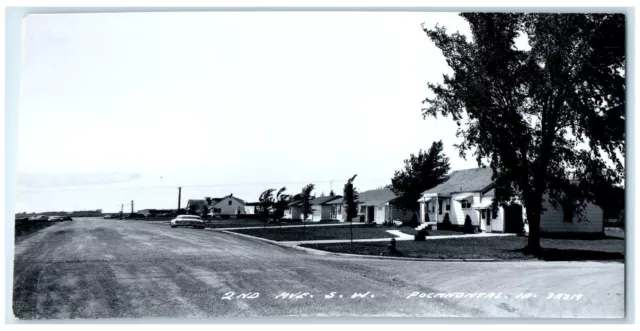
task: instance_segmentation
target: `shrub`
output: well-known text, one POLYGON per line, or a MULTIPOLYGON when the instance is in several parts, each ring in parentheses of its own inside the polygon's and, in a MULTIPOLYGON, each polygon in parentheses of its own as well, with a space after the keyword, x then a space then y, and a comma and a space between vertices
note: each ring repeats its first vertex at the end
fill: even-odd
POLYGON ((465 218, 463 229, 465 234, 469 234, 474 233, 474 229, 472 225, 472 221, 469 215, 466 215, 465 218))
POLYGON ((416 214, 414 212, 411 219, 411 220, 405 224, 407 225, 414 228, 420 225, 420 223, 418 219, 416 214))
POLYGON ((422 241, 426 240, 426 236, 430 235, 429 234, 426 228, 423 229, 415 232, 417 233, 414 234, 414 240, 417 241, 422 241))
POLYGON ((448 213, 445 213, 443 220, 443 222, 438 224, 438 228, 444 230, 451 230, 453 227, 451 221, 450 222, 450 217, 448 213))

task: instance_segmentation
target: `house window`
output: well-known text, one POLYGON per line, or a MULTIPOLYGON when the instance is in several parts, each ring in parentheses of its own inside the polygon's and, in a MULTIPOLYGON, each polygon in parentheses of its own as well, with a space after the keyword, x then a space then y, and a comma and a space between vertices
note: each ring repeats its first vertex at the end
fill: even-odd
POLYGON ((450 211, 450 205, 448 202, 446 205, 446 211, 450 211))
POLYGON ((382 206, 378 206, 378 210, 381 211, 382 211, 382 206))
POLYGON ((470 202, 466 200, 462 200, 461 203, 463 209, 467 209, 471 207, 471 202, 470 202))
POLYGON ((366 207, 364 206, 360 206, 360 213, 364 214, 365 212, 366 214, 366 207))
POLYGON ((228 202, 228 205, 232 205, 232 201, 230 199, 228 202))
POLYGON ((338 214, 341 214, 342 212, 342 205, 338 205, 338 214))

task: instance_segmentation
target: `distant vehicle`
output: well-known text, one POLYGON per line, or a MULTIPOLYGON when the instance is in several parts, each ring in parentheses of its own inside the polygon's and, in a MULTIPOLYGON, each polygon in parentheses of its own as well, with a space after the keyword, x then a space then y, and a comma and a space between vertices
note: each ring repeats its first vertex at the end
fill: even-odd
POLYGON ((129 219, 136 218, 145 218, 147 217, 143 214, 136 213, 132 213, 130 214, 123 218, 129 219))
POLYGON ((191 226, 195 228, 205 229, 204 228, 204 223, 201 218, 200 216, 194 215, 180 215, 170 221, 170 226, 173 228, 180 226, 191 226))
POLYGON ((63 220, 63 216, 52 216, 48 218, 48 221, 51 222, 62 222, 63 220))
POLYGON ((49 217, 45 215, 37 215, 29 218, 29 221, 48 221, 49 217))
POLYGON ((119 218, 119 215, 115 214, 113 215, 106 215, 105 214, 104 219, 114 219, 119 218))
POLYGON ((73 221, 72 217, 70 216, 61 216, 61 221, 73 221))

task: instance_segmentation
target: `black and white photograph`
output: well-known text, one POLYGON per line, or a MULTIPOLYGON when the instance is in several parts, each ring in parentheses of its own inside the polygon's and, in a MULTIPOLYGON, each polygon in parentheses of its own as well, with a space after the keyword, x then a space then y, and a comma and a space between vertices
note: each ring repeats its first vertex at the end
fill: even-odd
POLYGON ((14 197, 6 207, 14 232, 7 235, 12 269, 7 270, 11 323, 69 322, 170 319, 179 322, 261 318, 304 319, 377 318, 425 318, 431 320, 501 319, 512 321, 603 319, 608 324, 628 318, 628 245, 627 176, 627 100, 630 11, 626 10, 464 10, 296 10, 146 10, 29 12, 21 20, 18 98, 13 122, 7 114, 7 127, 15 124, 14 154, 5 160, 16 167, 14 197))

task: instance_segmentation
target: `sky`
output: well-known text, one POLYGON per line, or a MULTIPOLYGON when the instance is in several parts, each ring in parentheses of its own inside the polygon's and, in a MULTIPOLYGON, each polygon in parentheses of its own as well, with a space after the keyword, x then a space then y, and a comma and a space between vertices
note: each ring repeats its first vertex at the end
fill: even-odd
POLYGON ((437 24, 467 34, 470 27, 456 13, 294 12, 186 12, 180 13, 36 14, 25 17, 19 119, 18 162, 19 173, 16 212, 90 210, 119 211, 123 203, 127 211, 133 199, 135 210, 150 208, 177 208, 179 185, 182 189, 182 208, 188 200, 232 194, 247 201, 256 201, 264 189, 286 187, 288 193, 296 194, 308 183, 316 184, 316 195, 328 194, 331 189, 340 194, 347 179, 356 174, 355 186, 361 191, 385 186, 410 154, 429 148, 433 141, 442 140, 453 171, 478 166, 471 154, 464 161, 453 146, 461 140, 455 137, 457 127, 451 119, 422 117, 423 99, 428 96, 427 82, 442 82, 442 75, 450 71, 442 54, 422 31, 421 24, 432 28, 437 24))

